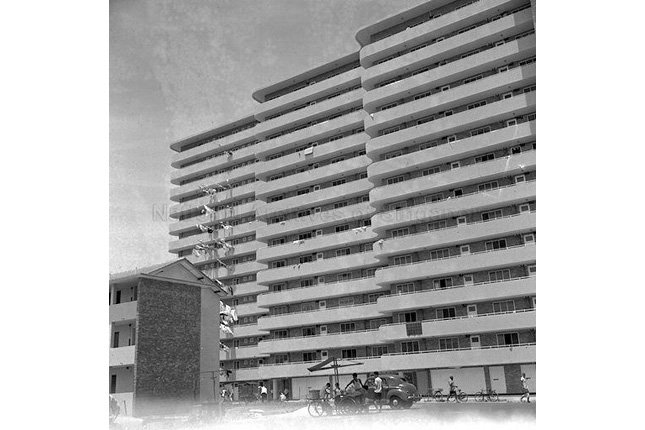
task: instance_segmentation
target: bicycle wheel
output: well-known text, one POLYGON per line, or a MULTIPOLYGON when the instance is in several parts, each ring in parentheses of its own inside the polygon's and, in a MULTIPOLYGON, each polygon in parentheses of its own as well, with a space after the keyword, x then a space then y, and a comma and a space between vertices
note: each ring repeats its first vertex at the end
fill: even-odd
POLYGON ((442 393, 440 392, 436 392, 433 397, 435 401, 440 402, 444 401, 444 397, 442 393))
POLYGON ((475 401, 479 402, 483 402, 484 400, 484 393, 480 391, 481 392, 476 393, 475 396, 475 401))
POLYGON ((356 413, 358 406, 356 402, 353 398, 349 397, 345 397, 340 404, 338 409, 340 413, 345 415, 348 414, 356 413))
POLYGON ((458 397, 459 401, 463 402, 467 402, 468 400, 468 395, 464 392, 460 392, 458 395, 458 397))
POLYGON ((308 405, 308 413, 313 417, 321 417, 324 411, 323 408, 323 405, 319 402, 313 402, 308 405))
POLYGON ((491 391, 489 396, 491 401, 493 402, 497 402, 499 400, 498 395, 495 391, 491 391))

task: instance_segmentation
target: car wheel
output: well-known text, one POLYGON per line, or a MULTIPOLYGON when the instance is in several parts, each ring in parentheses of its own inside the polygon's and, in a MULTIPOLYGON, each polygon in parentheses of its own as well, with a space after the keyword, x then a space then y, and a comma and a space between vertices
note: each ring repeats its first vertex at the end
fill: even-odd
POLYGON ((412 401, 407 401, 403 402, 404 401, 400 402, 402 408, 407 409, 412 408, 410 407, 414 404, 413 403, 412 401))
POLYGON ((402 403, 404 403, 398 397, 394 396, 395 397, 390 398, 389 404, 392 409, 399 409, 402 407, 402 403))

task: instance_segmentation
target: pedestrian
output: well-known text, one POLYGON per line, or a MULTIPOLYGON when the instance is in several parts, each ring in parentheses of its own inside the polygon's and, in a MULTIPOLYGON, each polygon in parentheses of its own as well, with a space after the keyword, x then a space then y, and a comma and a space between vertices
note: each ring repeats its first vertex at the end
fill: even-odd
POLYGON ((259 382, 259 387, 260 399, 263 404, 267 399, 268 395, 268 391, 267 387, 264 386, 263 382, 259 382))
POLYGON ((375 377, 374 382, 375 386, 374 393, 374 401, 375 407, 376 407, 378 403, 378 411, 381 412, 382 405, 381 405, 383 385, 383 382, 379 375, 379 371, 375 371, 374 373, 375 377))
POLYGON ((352 373, 352 380, 346 385, 345 389, 346 393, 352 397, 354 397, 356 401, 363 410, 364 406, 364 394, 365 390, 362 381, 358 377, 357 373, 352 373))
POLYGON ((452 374, 449 378, 449 394, 447 399, 446 400, 447 403, 454 394, 455 400, 457 403, 461 403, 460 402, 457 395, 456 388, 457 390, 457 386, 455 383, 452 374))
POLYGON ((342 390, 341 389, 338 382, 335 383, 334 392, 334 398, 341 395, 342 394, 342 390))
POLYGON ((281 402, 285 402, 287 398, 286 399, 286 394, 283 392, 281 392, 280 395, 280 400, 281 402))
POLYGON ((530 404, 530 393, 527 381, 527 379, 531 379, 526 377, 525 373, 522 373, 522 377, 520 379, 522 386, 522 391, 523 393, 520 399, 520 403, 525 396, 528 404, 529 402, 530 404))
POLYGON ((331 383, 327 382, 325 386, 321 391, 322 393, 322 398, 323 402, 322 404, 324 412, 328 414, 331 414, 331 407, 329 403, 329 402, 332 397, 332 390, 331 383))

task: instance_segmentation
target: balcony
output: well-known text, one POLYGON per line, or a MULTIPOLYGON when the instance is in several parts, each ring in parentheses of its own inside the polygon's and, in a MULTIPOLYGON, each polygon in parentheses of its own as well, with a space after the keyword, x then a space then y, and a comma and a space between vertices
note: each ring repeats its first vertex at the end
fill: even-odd
POLYGON ((484 73, 508 63, 515 62, 535 55, 536 47, 536 39, 534 34, 507 42, 500 46, 490 48, 478 53, 414 75, 409 76, 401 80, 382 87, 375 88, 365 94, 363 101, 364 110, 368 112, 376 112, 377 108, 384 105, 407 97, 412 94, 417 94, 482 73, 484 73))
POLYGON ((436 202, 427 203, 375 214, 372 218, 372 229, 379 234, 386 230, 426 221, 437 220, 509 205, 528 202, 536 198, 535 181, 528 181, 495 189, 493 193, 489 191, 463 195, 457 198, 446 199, 436 202))
MULTIPOLYGON (((252 221, 247 223, 239 224, 228 230, 222 228, 215 231, 212 235, 206 232, 176 240, 169 243, 169 248, 170 252, 178 252, 178 251, 191 248, 200 241, 205 242, 217 239, 233 239, 238 237, 247 236, 256 231, 260 223, 256 221, 252 221)), ((203 225, 212 224, 212 222, 209 222, 203 225)), ((193 229, 197 228, 194 224, 193 229)))
POLYGON ((257 381, 261 379, 259 372, 259 368, 255 367, 253 368, 242 368, 234 370, 229 380, 234 381, 257 381))
MULTIPOLYGON (((213 262, 217 259, 222 259, 245 255, 256 252, 259 248, 267 246, 255 240, 235 245, 230 249, 222 248, 211 250, 206 254, 202 254, 198 257, 192 254, 185 256, 185 257, 194 264, 204 262, 213 262)), ((205 244, 210 244, 215 242, 209 239, 204 241, 205 244)))
POLYGON ((256 282, 248 282, 232 285, 234 294, 233 297, 242 296, 252 294, 259 294, 263 293, 267 291, 267 287, 258 285, 256 282))
POLYGON ((267 355, 262 353, 257 345, 252 346, 231 347, 228 351, 220 349, 219 357, 220 361, 227 360, 234 360, 254 358, 263 356, 267 355))
POLYGON ((205 195, 201 197, 170 206, 169 211, 169 217, 177 219, 182 215, 194 212, 202 211, 203 205, 210 204, 225 204, 235 200, 255 196, 255 184, 254 182, 219 192, 213 197, 205 195))
POLYGON ((342 333, 330 333, 325 335, 292 337, 280 339, 265 339, 258 344, 261 352, 265 354, 285 353, 295 351, 334 349, 346 347, 357 347, 377 344, 376 338, 378 334, 378 329, 372 330, 366 330, 342 333))
POLYGON ((535 91, 527 94, 517 95, 511 98, 502 100, 480 107, 464 111, 426 123, 374 138, 368 141, 366 145, 367 155, 376 160, 382 154, 409 146, 439 139, 447 135, 475 129, 496 122, 505 120, 535 111, 536 101, 535 91))
POLYGON ((135 351, 136 345, 131 346, 112 348, 109 349, 109 367, 118 366, 130 366, 134 365, 135 361, 135 351))
POLYGON ((130 320, 136 319, 137 313, 137 301, 131 301, 131 302, 109 305, 109 319, 110 323, 120 322, 130 320))
POLYGON ((258 227, 256 233, 256 239, 267 243, 271 238, 280 237, 304 231, 323 228, 349 221, 365 219, 376 212, 376 209, 367 202, 355 204, 302 217, 294 218, 279 223, 267 224, 258 227))
POLYGON ((234 335, 222 335, 222 338, 231 339, 236 338, 251 337, 264 336, 268 333, 260 330, 257 323, 252 323, 254 324, 234 325, 232 329, 234 335))
POLYGON ((380 263, 374 256, 374 251, 368 251, 332 258, 324 258, 312 262, 299 264, 292 264, 284 267, 265 270, 257 274, 257 283, 263 285, 316 276, 331 273, 361 269, 375 266, 380 263))
POLYGON ((386 285, 436 277, 467 273, 484 270, 491 270, 496 268, 530 264, 535 262, 535 245, 521 245, 500 250, 488 251, 454 256, 442 259, 421 261, 408 264, 384 267, 376 271, 375 280, 378 285, 386 285))
POLYGON ((381 314, 389 315, 393 313, 426 308, 435 308, 467 303, 471 304, 481 302, 492 301, 517 297, 534 296, 536 292, 536 276, 510 279, 502 281, 478 283, 473 285, 462 285, 444 289, 427 290, 404 294, 396 294, 380 297, 377 302, 381 314))
POLYGON ((261 201, 256 201, 257 205, 256 216, 262 219, 278 213, 286 213, 293 212, 295 208, 304 208, 316 206, 320 206, 337 201, 345 200, 354 197, 365 195, 373 188, 373 184, 367 179, 360 179, 340 185, 324 188, 320 190, 270 203, 266 203, 261 201))
MULTIPOLYGON (((521 6, 524 0, 492 0, 484 2, 476 2, 456 10, 442 11, 441 16, 416 24, 411 24, 406 28, 371 43, 371 35, 378 32, 368 28, 360 29, 356 37, 362 41, 361 60, 363 67, 367 68, 373 63, 385 57, 434 39, 439 36, 447 34, 499 14, 500 10, 508 10, 521 6)), ((446 5, 432 3, 428 7, 418 11, 411 10, 406 17, 391 23, 395 26, 401 21, 419 16, 425 12, 435 13, 436 9, 446 5)), ((378 30, 383 31, 383 25, 378 30)), ((406 11, 398 15, 406 14, 406 11)))
POLYGON ((266 262, 280 258, 285 258, 308 253, 322 252, 327 250, 359 243, 372 242, 378 239, 378 235, 372 231, 369 226, 364 230, 351 230, 340 233, 318 236, 305 240, 301 243, 297 241, 281 245, 259 248, 256 258, 258 262, 266 262))
POLYGON ((360 83, 361 68, 359 67, 321 81, 277 98, 269 100, 257 105, 255 109, 255 118, 260 121, 264 121, 267 116, 281 111, 286 108, 293 108, 309 100, 311 100, 335 93, 345 88, 351 87, 360 83))
POLYGON ((296 288, 275 292, 267 292, 258 296, 258 306, 268 308, 279 305, 304 302, 314 301, 367 293, 383 291, 382 287, 375 285, 374 276, 343 281, 320 283, 314 286, 296 288))
POLYGON ((238 315, 242 317, 244 316, 260 314, 266 314, 269 312, 268 309, 262 308, 259 307, 257 302, 252 302, 250 303, 242 303, 234 306, 238 315))
POLYGON ((364 303, 366 304, 329 308, 325 308, 309 311, 304 311, 278 315, 264 316, 258 320, 259 329, 263 331, 268 331, 288 327, 294 327, 325 324, 343 321, 376 318, 381 318, 382 316, 378 311, 378 307, 377 303, 364 303))
MULTIPOLYGON (((204 273, 212 279, 221 279, 257 273, 259 271, 266 269, 266 265, 254 261, 250 261, 234 265, 230 265, 227 267, 221 267, 217 269, 207 269, 205 270, 200 268, 204 273)), ((190 262, 190 257, 195 257, 191 255, 186 257, 190 262)))
MULTIPOLYGON (((333 370, 325 370, 316 372, 313 374, 306 369, 320 362, 320 360, 309 362, 297 362, 277 364, 267 364, 259 366, 261 379, 286 378, 310 376, 325 376, 334 374, 333 370)), ((381 359, 377 357, 359 357, 354 360, 363 364, 352 367, 345 372, 366 373, 385 369, 381 364, 381 359)), ((346 374, 341 368, 340 374, 346 374)))
MULTIPOLYGON (((485 44, 491 43, 505 38, 507 34, 524 32, 533 28, 533 21, 531 9, 527 9, 483 25, 469 31, 459 34, 380 64, 368 68, 362 75, 362 84, 365 89, 372 90, 378 83, 395 77, 406 72, 428 66, 437 62, 475 49, 485 44)), ((454 26, 454 31, 459 27, 454 26)))
POLYGON ((371 159, 365 155, 347 159, 333 164, 329 164, 321 167, 288 176, 268 182, 257 182, 256 197, 259 199, 265 199, 270 195, 282 192, 289 192, 303 187, 332 181, 344 177, 366 171, 368 165, 372 163, 371 159))
POLYGON ((520 88, 535 84, 536 74, 536 65, 534 63, 514 68, 502 73, 497 73, 467 84, 460 85, 449 90, 436 93, 418 100, 406 102, 395 107, 374 113, 366 120, 365 131, 372 137, 377 137, 379 131, 411 120, 420 119, 439 112, 460 107, 507 92, 509 88, 520 88))
POLYGON ((211 155, 245 143, 255 141, 255 127, 253 127, 234 134, 218 139, 183 152, 172 155, 171 166, 176 168, 181 165, 199 158, 211 155))
POLYGON ((255 171, 255 162, 232 170, 197 180, 186 184, 171 188, 170 193, 170 199, 177 202, 182 198, 188 197, 195 194, 203 194, 199 186, 210 187, 214 186, 217 184, 225 184, 228 182, 233 183, 245 179, 254 177, 255 171))
POLYGON ((383 179, 394 176, 399 173, 431 167, 454 160, 468 158, 486 152, 490 152, 532 141, 536 139, 536 121, 528 121, 517 125, 495 130, 491 132, 459 140, 450 144, 444 144, 381 161, 374 161, 367 169, 368 177, 374 184, 380 184, 383 179))
POLYGON ((255 145, 251 145, 232 152, 230 157, 226 152, 216 157, 208 159, 192 165, 178 169, 172 169, 170 177, 170 182, 176 185, 183 181, 206 173, 224 168, 225 166, 238 164, 255 158, 255 145))
POLYGON ((206 214, 186 219, 169 224, 170 235, 174 235, 196 229, 196 224, 211 225, 217 221, 224 221, 247 215, 251 215, 256 211, 258 204, 263 202, 254 201, 229 208, 218 211, 213 215, 206 214))
POLYGON ((378 209, 389 203, 426 194, 430 194, 448 189, 461 187, 500 178, 519 175, 536 169, 536 151, 528 151, 519 154, 473 164, 432 175, 419 177, 392 185, 376 187, 370 191, 370 202, 378 209))
MULTIPOLYGON (((528 309, 511 312, 483 314, 475 316, 446 319, 425 320, 421 322, 422 332, 419 337, 439 337, 500 332, 514 330, 521 330, 534 329, 536 325, 536 316, 535 309, 528 309)), ((417 336, 407 336, 406 323, 399 323, 379 326, 379 339, 384 342, 391 342, 403 340, 414 340, 417 336)))
POLYGON ((375 256, 382 259, 394 255, 400 255, 406 252, 416 252, 431 248, 454 246, 460 244, 479 241, 499 237, 535 231, 536 227, 536 212, 527 212, 487 221, 480 221, 438 230, 426 231, 385 240, 382 244, 374 247, 375 256))
POLYGON ((260 138, 264 138, 268 135, 289 127, 305 124, 309 121, 315 120, 325 116, 330 116, 341 112, 361 104, 365 91, 362 87, 357 89, 327 100, 322 101, 295 111, 264 121, 256 126, 256 135, 260 138))
POLYGON ((441 351, 437 350, 408 353, 389 354, 381 356, 381 366, 385 369, 400 370, 438 368, 450 368, 476 366, 499 365, 521 363, 534 363, 536 359, 536 343, 528 343, 511 346, 504 346, 482 347, 478 349, 462 349, 441 351))
POLYGON ((275 159, 267 160, 257 164, 256 177, 261 180, 265 181, 270 176, 284 171, 286 165, 293 169, 304 167, 310 164, 352 153, 364 149, 369 136, 364 133, 357 133, 332 141, 326 142, 315 147, 311 147, 311 153, 307 155, 304 151, 295 152, 275 159))
POLYGON ((272 139, 263 141, 259 143, 255 153, 257 157, 264 158, 274 153, 289 149, 293 149, 304 144, 312 142, 358 128, 363 126, 364 120, 366 113, 360 110, 332 120, 328 120, 306 128, 272 139))

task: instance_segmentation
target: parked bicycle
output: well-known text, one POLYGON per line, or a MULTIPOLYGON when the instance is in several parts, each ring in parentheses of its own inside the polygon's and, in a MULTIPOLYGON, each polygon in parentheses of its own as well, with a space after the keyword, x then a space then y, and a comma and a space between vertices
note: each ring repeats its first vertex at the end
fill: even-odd
POLYGON ((313 417, 319 417, 325 414, 330 415, 336 414, 340 415, 353 414, 364 411, 364 407, 357 402, 355 398, 349 396, 344 393, 335 397, 333 400, 333 407, 330 400, 321 398, 318 390, 311 390, 307 397, 308 403, 307 411, 313 417))
POLYGON ((482 402, 487 401, 496 402, 500 399, 498 399, 498 395, 495 390, 488 390, 482 389, 482 390, 476 393, 475 396, 475 400, 478 402, 482 402))
MULTIPOLYGON (((446 397, 443 393, 443 388, 438 388, 440 389, 435 390, 433 394, 432 395, 433 399, 438 402, 442 402, 447 401, 446 397)), ((460 402, 467 402, 468 400, 468 394, 464 392, 462 392, 458 387, 457 390, 457 397, 460 402)), ((453 399, 455 398, 450 398, 453 399)))

